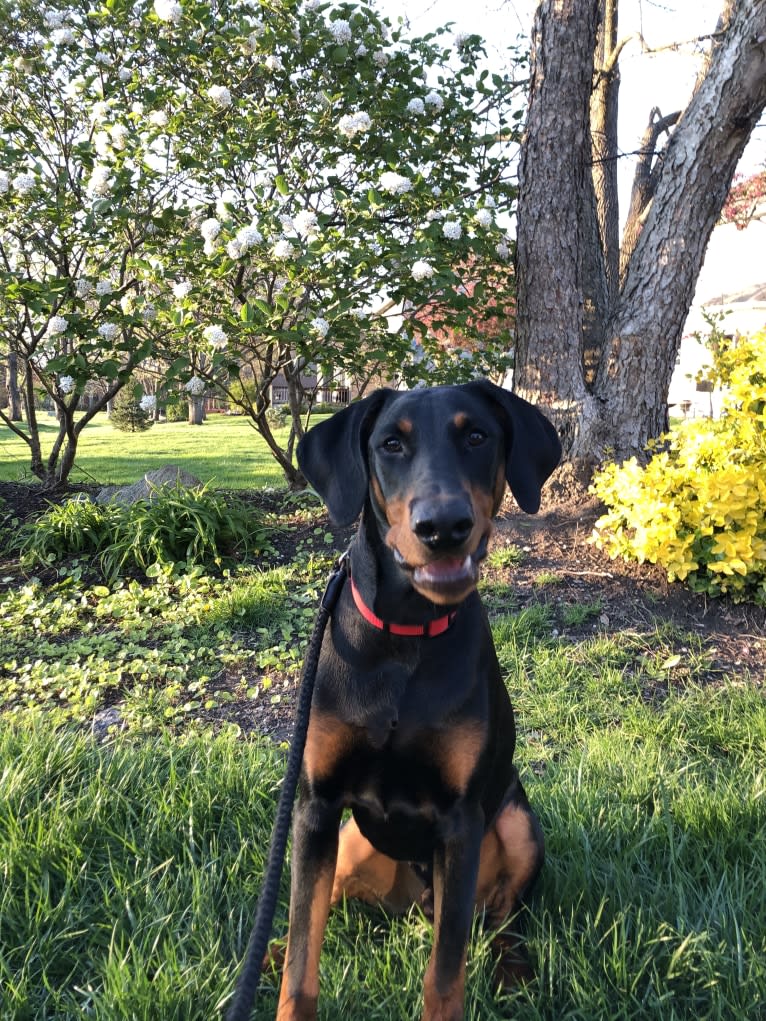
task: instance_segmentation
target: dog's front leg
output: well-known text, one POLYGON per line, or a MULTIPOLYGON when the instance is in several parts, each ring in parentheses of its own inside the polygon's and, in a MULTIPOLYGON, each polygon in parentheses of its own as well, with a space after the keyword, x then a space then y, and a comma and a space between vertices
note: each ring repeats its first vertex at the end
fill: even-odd
POLYGON ((452 813, 446 823, 444 842, 437 847, 434 857, 433 881, 434 897, 434 944, 424 983, 424 1005, 422 1021, 462 1021, 467 945, 471 927, 483 829, 483 814, 478 806, 463 806, 452 813))
POLYGON ((303 793, 297 803, 293 823, 292 868, 288 942, 276 1021, 312 1021, 316 1018, 319 987, 319 957, 330 904, 336 863, 341 806, 329 803, 323 799, 303 793))

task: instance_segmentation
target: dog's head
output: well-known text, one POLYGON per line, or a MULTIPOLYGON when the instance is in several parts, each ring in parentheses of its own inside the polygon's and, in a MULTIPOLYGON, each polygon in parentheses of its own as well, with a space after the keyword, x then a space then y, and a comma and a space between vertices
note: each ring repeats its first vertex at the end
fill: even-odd
POLYGON ((324 500, 334 521, 344 526, 355 521, 368 497, 398 566, 408 573, 413 588, 437 604, 460 602, 476 584, 479 563, 485 554, 492 521, 500 506, 507 481, 519 506, 529 514, 539 510, 541 487, 560 461, 561 447, 554 427, 538 410, 524 400, 484 380, 466 384, 403 392, 378 390, 310 430, 298 446, 298 460, 303 473, 324 500))

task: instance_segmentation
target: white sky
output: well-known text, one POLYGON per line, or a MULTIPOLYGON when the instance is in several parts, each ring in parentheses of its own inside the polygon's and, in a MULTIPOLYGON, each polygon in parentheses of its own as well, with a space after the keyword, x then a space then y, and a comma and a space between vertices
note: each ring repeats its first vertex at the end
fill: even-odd
MULTIPOLYGON (((653 54, 642 53, 639 40, 632 40, 623 51, 620 62, 621 69, 619 143, 622 151, 628 153, 637 148, 653 107, 658 106, 663 114, 684 108, 689 98, 699 64, 701 49, 693 40, 714 30, 722 5, 720 0, 620 0, 619 38, 641 31, 648 47, 657 48, 674 43, 688 43, 678 48, 653 54)), ((520 35, 529 37, 536 0, 459 0, 378 0, 379 9, 395 22, 401 15, 408 19, 413 33, 419 34, 452 21, 456 31, 479 32, 488 42, 488 50, 501 63, 499 40, 505 45, 520 35)), ((740 165, 741 173, 751 173, 766 165, 766 122, 756 130, 740 165)), ((626 213, 634 167, 633 160, 627 155, 620 163, 620 202, 622 215, 626 213)))

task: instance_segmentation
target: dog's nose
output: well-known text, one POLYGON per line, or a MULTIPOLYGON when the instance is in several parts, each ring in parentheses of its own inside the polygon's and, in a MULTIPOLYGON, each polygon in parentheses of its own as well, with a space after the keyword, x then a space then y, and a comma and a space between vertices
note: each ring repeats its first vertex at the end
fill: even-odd
POLYGON ((415 501, 411 507, 410 517, 412 530, 421 542, 433 551, 454 549, 462 545, 470 534, 474 524, 474 519, 470 504, 463 498, 444 501, 415 501))

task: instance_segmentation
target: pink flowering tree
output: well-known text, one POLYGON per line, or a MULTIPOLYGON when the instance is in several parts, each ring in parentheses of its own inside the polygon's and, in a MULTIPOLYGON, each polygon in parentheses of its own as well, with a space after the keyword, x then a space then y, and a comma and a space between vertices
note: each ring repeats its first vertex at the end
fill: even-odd
POLYGON ((0 114, 0 352, 17 366, 25 421, 0 410, 0 417, 30 445, 32 471, 48 484, 67 480, 82 430, 136 369, 164 374, 165 393, 185 392, 196 415, 204 393, 220 392, 251 418, 292 485, 300 483, 291 447, 304 428, 307 376, 331 386, 336 380, 454 381, 502 367, 510 344, 507 332, 480 328, 498 288, 511 290, 509 228, 515 192, 510 172, 521 105, 510 59, 507 75, 487 74, 480 38, 443 32, 410 40, 366 4, 330 4, 309 0, 262 5, 252 0, 110 0, 102 6, 82 0, 58 0, 46 8, 23 0, 0 28, 0 79, 6 99, 0 114), (274 380, 284 379, 292 420, 291 441, 279 443, 267 416, 274 380), (43 449, 37 416, 40 394, 56 409, 59 425, 52 449, 43 449), (444 347, 444 328, 465 344, 444 347), (427 327, 437 322, 442 340, 427 327))

